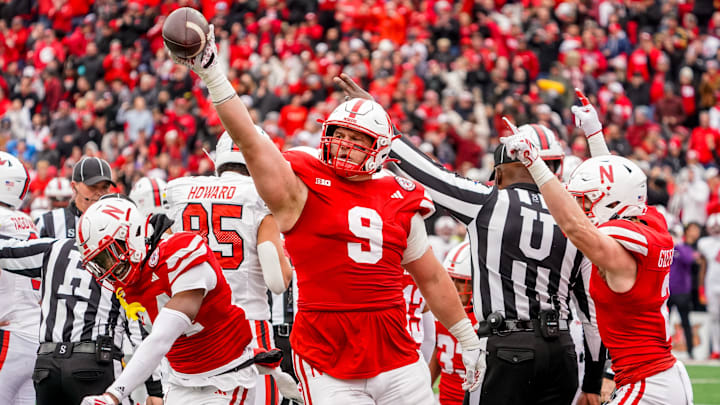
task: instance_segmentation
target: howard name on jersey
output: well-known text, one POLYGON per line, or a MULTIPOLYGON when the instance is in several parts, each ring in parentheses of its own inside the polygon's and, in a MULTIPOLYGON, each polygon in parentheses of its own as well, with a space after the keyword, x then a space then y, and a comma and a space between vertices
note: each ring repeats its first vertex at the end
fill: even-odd
MULTIPOLYGON (((27 338, 35 340, 38 338, 38 332, 40 316, 39 302, 41 298, 40 287, 41 279, 33 279, 0 270, 0 322, 9 322, 9 324, 2 327, 2 329, 23 334, 27 338)), ((39 234, 31 218, 22 212, 0 206, 0 238, 9 238, 21 240, 35 239, 39 234)))
POLYGON ((291 338, 293 349, 310 364, 336 378, 369 378, 381 372, 412 363, 418 359, 415 344, 406 329, 406 314, 403 293, 403 270, 401 266, 407 248, 412 219, 416 214, 429 215, 435 208, 422 187, 409 180, 378 174, 369 180, 354 182, 335 174, 334 170, 312 155, 302 151, 289 151, 284 154, 295 173, 308 188, 308 196, 302 214, 292 229, 285 233, 287 249, 293 260, 297 276, 298 310, 291 338))
POLYGON ((204 176, 179 178, 169 182, 167 188, 170 218, 175 221, 172 227, 173 232, 190 231, 202 235, 214 253, 233 292, 233 303, 244 309, 249 320, 267 320, 271 316, 267 300, 267 289, 255 248, 257 244, 257 232, 261 222, 270 213, 258 194, 251 178, 234 172, 225 172, 219 177, 204 176))
POLYGON ((138 279, 126 288, 126 301, 131 302, 138 301, 144 306, 151 321, 155 319, 158 313, 171 298, 173 285, 179 276, 192 271, 195 266, 210 264, 216 275, 215 287, 206 293, 201 306, 190 328, 181 337, 176 340, 166 356, 173 370, 185 374, 200 374, 232 366, 231 362, 241 357, 246 346, 250 343, 252 336, 251 331, 243 310, 232 304, 230 288, 223 276, 215 256, 200 236, 187 232, 180 232, 172 235, 158 244, 156 248, 142 266, 138 279))
POLYGON ((600 226, 599 230, 615 239, 628 251, 633 255, 637 263, 637 277, 634 285, 627 293, 614 293, 602 278, 594 264, 590 284, 590 293, 596 304, 597 321, 602 341, 609 350, 615 375, 615 380, 618 385, 632 383, 672 367, 676 360, 671 353, 671 335, 669 327, 669 316, 666 303, 669 297, 669 272, 674 250, 674 243, 667 229, 664 217, 654 207, 648 207, 646 214, 637 218, 640 222, 619 219, 611 220, 600 226))

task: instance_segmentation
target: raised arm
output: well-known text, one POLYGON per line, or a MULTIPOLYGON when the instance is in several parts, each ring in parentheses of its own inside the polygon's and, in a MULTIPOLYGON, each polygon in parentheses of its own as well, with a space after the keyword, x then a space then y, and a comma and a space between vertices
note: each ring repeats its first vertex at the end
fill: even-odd
POLYGON ((597 112, 582 91, 577 88, 575 90, 577 96, 581 102, 582 106, 574 106, 570 109, 575 116, 576 125, 583 130, 587 140, 591 157, 596 157, 611 154, 606 144, 602 130, 602 125, 599 119, 597 112))
POLYGON ((513 135, 502 140, 507 146, 508 153, 518 157, 526 166, 533 177, 541 192, 551 214, 562 231, 583 254, 605 274, 607 284, 613 291, 622 293, 628 291, 634 284, 637 273, 637 264, 634 258, 618 241, 603 233, 594 225, 590 221, 574 199, 542 160, 538 158, 538 151, 529 139, 525 138, 521 135, 513 135))
POLYGON ((290 229, 297 220, 304 206, 308 191, 306 186, 294 173, 290 165, 284 158, 276 146, 268 139, 258 134, 247 109, 236 93, 218 62, 217 48, 214 39, 214 29, 211 24, 205 51, 191 60, 182 59, 170 54, 174 61, 188 66, 204 81, 224 127, 236 144, 240 147, 258 192, 274 215, 282 232, 290 229))

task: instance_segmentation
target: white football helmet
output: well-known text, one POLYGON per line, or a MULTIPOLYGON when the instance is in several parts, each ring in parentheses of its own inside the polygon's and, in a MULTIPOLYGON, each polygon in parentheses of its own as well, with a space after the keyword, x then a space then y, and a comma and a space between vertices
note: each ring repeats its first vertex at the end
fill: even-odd
POLYGON ((0 151, 0 203, 4 203, 14 209, 18 209, 21 205, 28 191, 30 183, 30 178, 25 166, 15 157, 8 153, 0 151))
MULTIPOLYGON (((227 131, 224 131, 221 135, 218 140, 216 147, 216 151, 215 164, 216 170, 222 165, 226 163, 235 163, 246 164, 246 161, 240 149, 231 138, 227 131)), ((270 140, 270 136, 259 126, 255 124, 256 131, 262 136, 270 140)))
POLYGON ((86 268, 98 281, 102 285, 106 279, 112 284, 118 283, 123 286, 133 282, 137 276, 139 267, 146 255, 146 218, 140 212, 133 202, 128 199, 113 196, 104 198, 90 206, 88 210, 83 214, 78 225, 77 243, 83 256, 83 264, 86 268))
POLYGON ((363 174, 371 174, 379 171, 389 155, 394 136, 390 117, 378 103, 365 99, 355 98, 342 103, 334 110, 323 124, 321 143, 321 160, 334 169, 337 174, 344 177, 350 177, 363 174), (333 137, 335 131, 339 126, 360 132, 371 137, 374 141, 370 149, 351 141, 333 137), (339 149, 356 150, 366 154, 365 159, 359 164, 349 160, 350 153, 345 157, 332 156, 332 145, 339 149))
POLYGON ((50 200, 54 207, 62 206, 66 206, 69 202, 73 195, 73 191, 69 180, 63 177, 56 177, 49 182, 45 188, 44 192, 46 197, 50 200))
POLYGON ((52 208, 49 198, 43 196, 39 196, 34 198, 31 204, 30 211, 31 209, 30 215, 32 219, 36 222, 40 217, 52 208))
POLYGON ((574 171, 583 161, 582 159, 576 156, 572 155, 568 155, 563 159, 563 163, 562 182, 566 184, 569 182, 571 176, 574 171))
MULTIPOLYGON (((539 124, 526 124, 517 128, 516 134, 521 134, 526 136, 538 150, 538 155, 543 161, 548 162, 556 161, 557 163, 554 168, 556 176, 561 180, 564 172, 564 164, 565 154, 563 149, 555 134, 551 129, 539 124)), ((495 175, 494 170, 490 176, 489 180, 494 180, 495 175)))
POLYGON ((168 208, 167 193, 167 183, 163 180, 159 178, 143 177, 135 183, 129 195, 130 199, 136 204, 142 215, 147 216, 157 214, 166 213, 168 208))
POLYGON ((443 262, 443 265, 452 279, 464 281, 461 289, 456 286, 459 295, 461 299, 465 304, 465 310, 473 309, 471 299, 472 293, 472 289, 467 287, 471 285, 472 273, 470 247, 469 241, 466 240, 451 249, 447 254, 443 262), (467 296, 467 298, 462 297, 467 296))
POLYGON ((641 169, 633 162, 623 157, 611 155, 588 159, 575 169, 567 185, 567 190, 578 199, 586 214, 593 224, 600 225, 614 218, 628 218, 642 215, 646 212, 647 186, 647 178, 641 169))
POLYGON ((706 224, 706 228, 708 233, 713 236, 720 235, 720 213, 712 213, 707 219, 706 224))

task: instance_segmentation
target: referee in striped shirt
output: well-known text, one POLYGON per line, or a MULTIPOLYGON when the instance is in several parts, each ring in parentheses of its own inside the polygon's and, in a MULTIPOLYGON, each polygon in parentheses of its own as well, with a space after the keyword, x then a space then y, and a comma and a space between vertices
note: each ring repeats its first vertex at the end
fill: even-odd
MULTIPOLYGON (((27 277, 42 278, 41 293, 41 314, 38 355, 33 376, 38 405, 65 404, 78 404, 84 396, 102 394, 121 371, 122 347, 123 339, 127 336, 133 346, 138 346, 146 333, 138 320, 129 320, 120 302, 111 289, 100 286, 82 264, 82 256, 76 246, 75 239, 55 239, 44 238, 25 241, 14 239, 0 239, 0 269, 27 277)), ((146 387, 150 395, 155 397, 150 404, 161 404, 162 387, 157 374, 146 382, 146 387)))
MULTIPOLYGON (((588 292, 591 264, 563 234, 550 214, 531 176, 522 163, 509 160, 499 147, 495 154, 496 186, 491 187, 460 177, 436 164, 403 137, 393 142, 390 156, 404 175, 424 185, 436 204, 447 209, 450 214, 466 226, 470 238, 473 275, 473 307, 480 326, 478 332, 488 352, 486 373, 481 389, 465 396, 465 404, 571 404, 578 388, 577 363, 574 344, 568 330, 570 315, 569 302, 572 297, 584 325, 586 356, 586 365, 582 388, 581 403, 599 403, 599 397, 604 357, 596 322, 594 306, 588 292)), ((369 94, 357 86, 348 76, 344 74, 334 80, 350 97, 372 98, 369 94)))
POLYGON ((73 172, 71 186, 75 195, 67 207, 54 209, 42 215, 36 222, 40 237, 61 238, 75 239, 76 224, 83 212, 102 196, 110 193, 110 187, 115 185, 112 179, 112 173, 109 164, 103 159, 95 157, 84 157, 73 166, 73 172))

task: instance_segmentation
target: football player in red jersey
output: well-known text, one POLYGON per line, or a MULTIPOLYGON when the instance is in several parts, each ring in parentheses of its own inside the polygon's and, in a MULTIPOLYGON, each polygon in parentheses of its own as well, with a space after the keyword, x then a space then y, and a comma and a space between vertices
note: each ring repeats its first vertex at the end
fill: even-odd
MULTIPOLYGON (((610 404, 651 404, 684 405, 692 403, 692 389, 685 367, 672 355, 667 303, 669 296, 669 267, 672 261, 674 245, 663 216, 655 208, 646 206, 646 176, 638 166, 628 159, 598 152, 574 170, 566 189, 538 156, 537 149, 526 135, 520 134, 511 126, 516 135, 502 139, 510 155, 521 160, 531 173, 557 223, 567 236, 593 263, 590 292, 595 304, 600 335, 612 358, 617 389, 610 404)), ((579 124, 596 147, 591 144, 591 151, 607 152, 596 111, 579 93, 584 105, 573 109, 579 124)))
MULTIPOLYGON (((436 326, 436 346, 429 364, 433 383, 440 375, 439 392, 439 400, 441 405, 462 405, 465 393, 462 389, 462 383, 465 377, 465 372, 457 340, 439 322, 436 326)), ((472 322, 476 324, 471 300, 472 296, 472 274, 469 241, 464 241, 449 251, 443 263, 454 283, 461 301, 472 322)))
POLYGON ((451 280, 430 249, 422 219, 435 209, 421 186, 412 181, 379 173, 389 153, 393 137, 389 116, 378 103, 362 99, 350 99, 336 108, 323 125, 322 150, 319 157, 300 151, 280 153, 273 143, 257 135, 248 111, 220 67, 212 28, 204 52, 191 60, 173 59, 190 67, 205 83, 225 128, 242 151, 259 193, 275 217, 280 229, 286 235, 286 246, 295 266, 298 282, 298 308, 291 336, 296 372, 300 379, 305 402, 313 404, 432 404, 434 400, 428 371, 405 327, 406 319, 402 288, 403 267, 412 275, 434 314, 460 342, 467 375, 463 388, 473 390, 479 386, 485 367, 485 352, 461 305, 451 280))
MULTIPOLYGON (((117 404, 145 380, 165 355, 170 363, 169 386, 164 399, 167 404, 203 403, 212 404, 243 403, 252 399, 257 370, 249 366, 254 360, 253 351, 249 346, 253 335, 243 309, 231 303, 231 292, 215 256, 201 236, 188 232, 180 232, 165 236, 170 223, 157 222, 154 229, 131 200, 113 195, 94 204, 84 213, 79 222, 77 240, 86 267, 101 284, 105 279, 114 287, 123 287, 125 301, 141 309, 152 324, 152 331, 139 347, 123 372, 103 395, 86 397, 82 404, 117 404)), ((277 378, 277 369, 257 369, 270 372, 277 378)), ((289 386, 295 389, 295 396, 299 396, 293 382, 289 386)), ((291 388, 283 394, 292 393, 291 388)))

